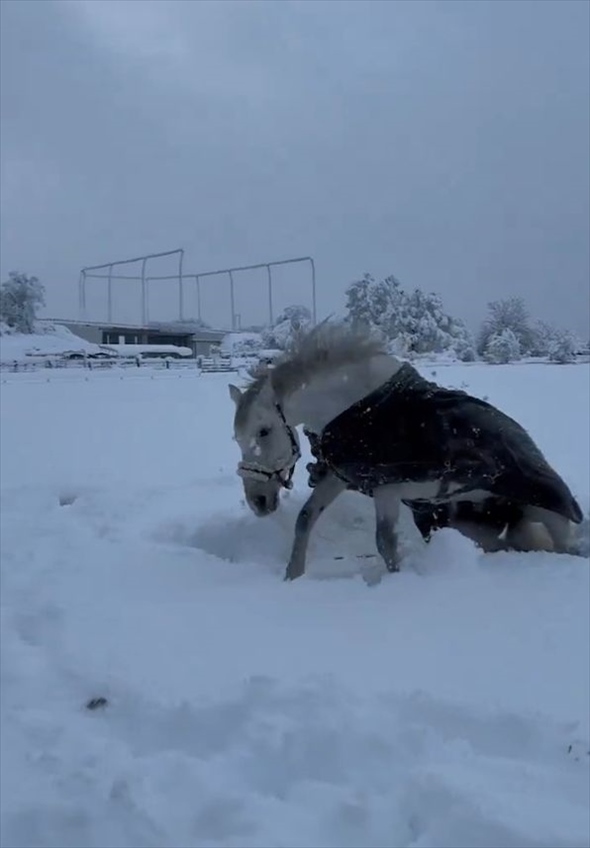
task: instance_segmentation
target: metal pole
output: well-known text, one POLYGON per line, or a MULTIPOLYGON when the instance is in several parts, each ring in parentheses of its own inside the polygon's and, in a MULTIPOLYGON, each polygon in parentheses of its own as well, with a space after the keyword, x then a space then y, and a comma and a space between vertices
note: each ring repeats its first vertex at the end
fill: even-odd
POLYGON ((179 248, 173 250, 149 254, 142 256, 127 259, 104 263, 99 265, 89 266, 85 266, 84 271, 98 270, 106 268, 110 265, 131 264, 146 259, 153 259, 173 255, 180 252, 183 248, 179 248))
MULTIPOLYGON (((88 278, 95 279, 108 279, 108 274, 94 274, 84 271, 85 277, 87 280, 88 278)), ((140 280, 142 276, 138 275, 121 275, 117 274, 115 279, 136 280, 140 280)), ((176 279, 176 275, 174 275, 170 278, 176 279)))
POLYGON ((85 312, 85 298, 84 294, 85 284, 85 274, 84 270, 81 270, 79 280, 79 310, 80 318, 83 319, 86 317, 85 312))
POLYGON ((184 250, 181 249, 179 253, 179 270, 178 274, 179 288, 179 320, 183 322, 184 316, 184 304, 183 281, 183 266, 184 250))
POLYGON ((196 280, 197 298, 197 308, 198 318, 200 322, 202 320, 201 305, 201 296, 200 279, 199 275, 194 276, 196 280))
POLYGON ((111 323, 112 321, 112 275, 113 265, 111 264, 108 270, 107 293, 107 304, 108 322, 111 323))
POLYGON ((312 321, 314 326, 317 322, 317 316, 316 293, 316 281, 315 264, 313 258, 310 257, 309 260, 311 264, 312 276, 312 321))
POLYGON ((272 283, 272 279, 271 266, 267 264, 268 286, 268 300, 269 312, 270 326, 272 327, 274 322, 273 309, 273 300, 272 283))
POLYGON ((141 277, 142 308, 142 322, 144 327, 147 326, 147 285, 146 281, 145 274, 146 265, 148 257, 144 257, 142 262, 141 277))
POLYGON ((231 319, 231 326, 232 330, 235 330, 235 299, 234 282, 233 275, 231 270, 228 271, 230 283, 230 297, 231 319))

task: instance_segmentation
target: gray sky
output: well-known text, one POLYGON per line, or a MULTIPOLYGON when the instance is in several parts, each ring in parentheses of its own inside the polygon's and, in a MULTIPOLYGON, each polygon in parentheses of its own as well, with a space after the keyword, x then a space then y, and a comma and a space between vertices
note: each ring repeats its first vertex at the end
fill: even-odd
MULTIPOLYGON (((448 310, 476 326, 490 298, 523 294, 535 315, 589 334, 589 4, 583 0, 461 0, 394 2, 303 2, 82 0, 3 0, 1 35, 1 170, 2 278, 13 268, 39 276, 47 286, 49 315, 77 316, 77 277, 80 266, 183 246, 186 250, 185 270, 192 272, 310 254, 317 260, 319 315, 342 308, 345 285, 367 270, 376 276, 394 273, 405 286, 440 291, 448 310)), ((263 277, 238 277, 238 309, 244 323, 265 317, 263 277)), ((303 268, 277 276, 276 305, 309 301, 308 277, 303 268)), ((204 317, 214 321, 228 318, 226 282, 214 277, 203 292, 204 317)), ((176 292, 154 283, 149 313, 152 318, 175 318, 176 292)), ((140 318, 137 283, 117 287, 116 318, 140 318)), ((98 320, 106 315, 106 287, 97 279, 89 288, 89 306, 98 320)), ((173 263, 161 261, 150 273, 174 273, 173 263)), ((194 291, 187 295, 189 311, 194 311, 194 291)))

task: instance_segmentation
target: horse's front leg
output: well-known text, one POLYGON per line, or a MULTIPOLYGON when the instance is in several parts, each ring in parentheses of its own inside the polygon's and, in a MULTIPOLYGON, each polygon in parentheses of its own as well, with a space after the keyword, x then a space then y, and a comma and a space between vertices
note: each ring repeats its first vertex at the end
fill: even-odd
POLYGON ((376 545, 383 562, 365 568, 363 572, 363 579, 370 585, 379 583, 386 571, 393 572, 399 571, 399 559, 397 525, 401 502, 399 487, 394 485, 385 485, 375 489, 373 493, 376 523, 376 545))
POLYGON ((314 525, 321 514, 345 489, 346 485, 330 472, 316 486, 312 493, 298 514, 295 527, 295 536, 291 553, 284 580, 293 580, 301 576, 305 573, 306 556, 309 539, 314 525))

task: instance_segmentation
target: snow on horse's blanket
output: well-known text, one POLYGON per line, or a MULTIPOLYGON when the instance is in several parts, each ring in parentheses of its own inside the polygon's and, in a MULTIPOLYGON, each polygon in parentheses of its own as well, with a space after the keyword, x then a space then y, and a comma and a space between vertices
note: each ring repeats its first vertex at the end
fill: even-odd
POLYGON ((577 523, 582 520, 581 510, 566 484, 550 466, 527 432, 514 420, 487 402, 459 390, 448 389, 426 380, 409 364, 405 364, 390 380, 339 415, 323 429, 320 441, 320 454, 335 473, 349 484, 367 493, 380 485, 407 482, 440 482, 439 494, 441 499, 455 491, 485 490, 495 496, 551 510, 577 523))

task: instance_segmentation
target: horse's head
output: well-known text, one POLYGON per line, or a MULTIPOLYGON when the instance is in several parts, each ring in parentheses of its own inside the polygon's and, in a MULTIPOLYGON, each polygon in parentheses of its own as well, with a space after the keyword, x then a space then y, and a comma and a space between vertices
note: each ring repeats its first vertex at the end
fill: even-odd
POLYGON ((230 395, 236 406, 234 421, 234 436, 241 450, 242 458, 238 465, 238 473, 242 479, 247 503, 257 516, 266 516, 275 511, 279 504, 279 495, 281 488, 290 488, 292 475, 300 453, 297 431, 286 422, 282 408, 275 395, 270 378, 266 378, 253 390, 242 391, 234 385, 229 386, 230 395))

